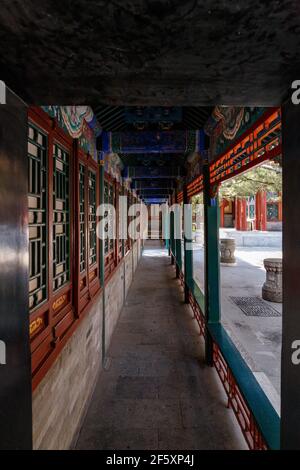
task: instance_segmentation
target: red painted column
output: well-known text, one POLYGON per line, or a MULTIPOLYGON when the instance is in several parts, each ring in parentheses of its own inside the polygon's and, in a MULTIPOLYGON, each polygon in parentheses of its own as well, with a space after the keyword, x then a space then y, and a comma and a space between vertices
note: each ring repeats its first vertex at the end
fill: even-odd
POLYGON ((228 204, 228 202, 224 199, 222 199, 220 207, 220 227, 224 227, 224 210, 225 208, 228 204))
POLYGON ((246 200, 243 198, 236 198, 235 211, 235 226, 236 230, 246 231, 247 229, 246 207, 246 200))
POLYGON ((238 202, 236 197, 235 199, 235 208, 234 215, 235 213, 234 220, 235 218, 234 223, 234 227, 237 231, 238 229, 238 217, 237 212, 238 202))
POLYGON ((256 195, 255 199, 256 201, 256 221, 255 225, 257 230, 265 231, 267 228, 267 211, 266 192, 264 191, 259 191, 256 195))
POLYGON ((278 201, 278 221, 280 221, 281 223, 282 219, 282 194, 280 193, 279 195, 280 199, 278 201))
POLYGON ((246 210, 247 204, 246 199, 241 199, 241 223, 242 229, 240 229, 246 231, 248 230, 247 223, 247 215, 246 210))
POLYGON ((239 216, 240 203, 238 198, 236 198, 235 201, 235 226, 236 230, 240 230, 240 214, 239 216))
POLYGON ((235 228, 236 226, 236 199, 233 199, 232 202, 232 210, 233 224, 235 228))

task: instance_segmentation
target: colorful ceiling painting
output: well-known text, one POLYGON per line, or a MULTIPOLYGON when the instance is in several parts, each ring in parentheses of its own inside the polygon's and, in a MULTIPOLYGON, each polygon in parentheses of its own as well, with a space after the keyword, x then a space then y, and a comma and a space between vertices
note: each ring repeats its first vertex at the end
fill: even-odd
POLYGON ((197 152, 198 153, 194 152, 196 153, 190 155, 186 160, 186 170, 187 180, 188 184, 190 182, 196 178, 202 173, 203 159, 203 151, 201 154, 197 152))
POLYGON ((78 138, 82 135, 84 123, 84 118, 86 114, 87 109, 83 106, 61 106, 61 111, 64 123, 70 135, 74 138, 78 138))
POLYGON ((79 139, 79 144, 84 151, 90 154, 97 162, 96 138, 101 134, 102 130, 92 110, 89 106, 44 106, 43 108, 51 117, 56 118, 60 126, 73 138, 79 139))
POLYGON ((233 142, 237 138, 244 132, 251 127, 252 124, 262 115, 265 110, 263 107, 248 107, 216 106, 213 111, 212 115, 205 126, 205 132, 211 136, 211 158, 213 159, 225 151, 233 142))
POLYGON ((84 121, 82 129, 82 132, 78 140, 79 142, 80 147, 84 150, 85 153, 89 153, 96 162, 98 158, 97 155, 98 154, 96 146, 96 139, 93 130, 89 127, 85 121, 84 121))
POLYGON ((123 168, 123 164, 119 156, 115 153, 106 153, 104 156, 104 167, 105 171, 113 177, 119 182, 121 181, 121 173, 123 168))

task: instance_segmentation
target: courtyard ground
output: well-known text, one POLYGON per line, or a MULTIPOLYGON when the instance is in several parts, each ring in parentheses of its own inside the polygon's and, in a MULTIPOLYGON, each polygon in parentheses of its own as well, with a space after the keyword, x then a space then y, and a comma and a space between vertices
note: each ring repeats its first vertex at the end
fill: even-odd
MULTIPOLYGON (((221 266, 221 307, 222 323, 268 396, 274 407, 279 413, 280 401, 280 375, 282 316, 268 317, 247 316, 233 301, 231 297, 261 297, 261 290, 266 276, 262 259, 270 257, 282 257, 281 247, 255 246, 236 246, 236 266, 221 266)), ((204 289, 204 253, 202 244, 194 243, 194 278, 202 290, 204 289)), ((282 304, 263 301, 281 314, 282 310, 282 304)))

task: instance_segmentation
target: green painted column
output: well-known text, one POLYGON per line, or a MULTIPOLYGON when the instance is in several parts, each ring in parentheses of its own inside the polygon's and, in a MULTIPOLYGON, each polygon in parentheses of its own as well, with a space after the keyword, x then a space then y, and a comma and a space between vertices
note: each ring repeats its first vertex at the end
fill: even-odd
POLYGON ((168 208, 166 214, 166 220, 167 220, 166 224, 168 229, 168 255, 171 256, 171 232, 170 215, 169 208, 171 204, 171 201, 169 196, 168 203, 168 208))
POLYGON ((165 243, 165 246, 169 251, 170 247, 170 220, 168 206, 166 203, 162 208, 162 220, 164 233, 163 234, 164 239, 165 243))
POLYGON ((176 262, 176 277, 179 278, 180 272, 182 269, 182 260, 181 239, 182 230, 181 215, 181 210, 178 204, 177 203, 175 212, 174 229, 175 242, 176 262))
POLYGON ((170 211, 170 241, 171 259, 171 263, 173 266, 175 259, 174 260, 175 255, 175 251, 174 234, 174 215, 173 211, 170 211))
POLYGON ((166 249, 169 249, 169 240, 167 237, 165 240, 165 245, 166 249))
MULTIPOLYGON (((205 311, 206 323, 219 323, 220 319, 220 284, 219 241, 219 208, 217 192, 212 198, 210 191, 209 172, 209 168, 208 164, 203 165, 204 187, 204 218, 205 222, 204 226, 205 254, 205 311)), ((212 365, 212 341, 207 331, 206 338, 206 362, 210 365, 212 365)))
POLYGON ((192 239, 192 206, 189 199, 187 193, 187 189, 185 185, 184 190, 184 251, 184 268, 185 290, 184 295, 185 299, 185 303, 189 303, 189 290, 192 289, 193 283, 193 262, 192 239))

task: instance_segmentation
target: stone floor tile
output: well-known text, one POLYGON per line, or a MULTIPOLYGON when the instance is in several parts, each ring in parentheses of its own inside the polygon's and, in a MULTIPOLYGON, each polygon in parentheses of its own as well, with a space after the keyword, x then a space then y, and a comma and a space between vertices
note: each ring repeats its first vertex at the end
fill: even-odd
POLYGON ((137 269, 134 279, 114 333, 108 353, 107 369, 100 374, 94 393, 77 442, 77 449, 160 449, 164 450, 205 449, 245 449, 245 442, 232 411, 226 407, 226 396, 214 369, 205 366, 203 340, 199 335, 199 329, 189 306, 183 304, 183 290, 175 276, 174 267, 170 265, 170 260, 166 255, 166 251, 160 251, 161 256, 156 257, 151 255, 158 252, 157 245, 153 252, 147 247, 137 269))

